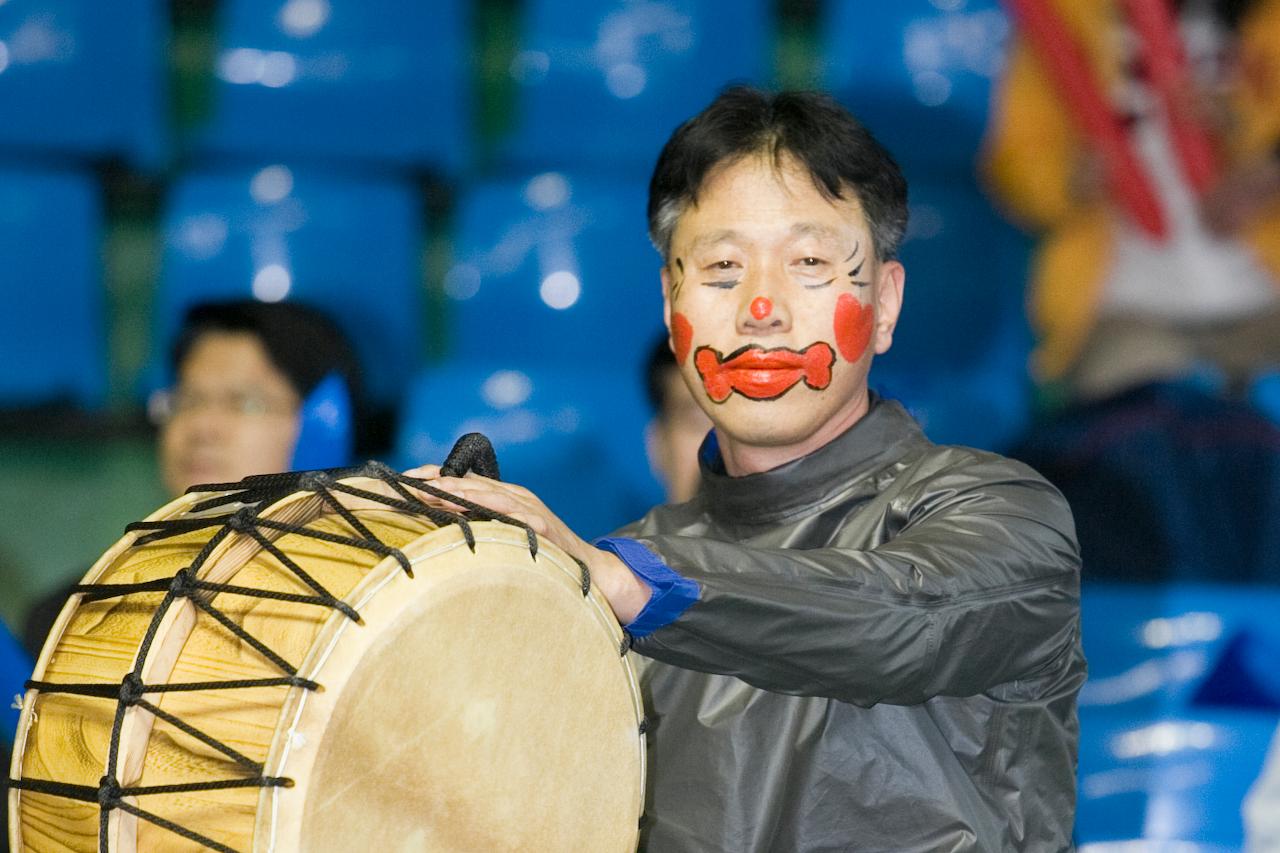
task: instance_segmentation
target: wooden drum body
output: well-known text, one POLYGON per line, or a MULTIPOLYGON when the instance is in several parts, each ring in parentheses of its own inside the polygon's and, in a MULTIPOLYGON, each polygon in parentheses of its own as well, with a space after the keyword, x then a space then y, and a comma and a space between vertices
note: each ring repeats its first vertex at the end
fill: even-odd
POLYGON ((582 567, 554 546, 500 520, 436 525, 381 468, 379 479, 297 480, 301 490, 187 495, 158 511, 99 560, 50 633, 24 702, 11 772, 10 829, 14 850, 256 850, 628 851, 636 847, 644 786, 643 715, 622 632, 601 595, 585 588, 582 567))

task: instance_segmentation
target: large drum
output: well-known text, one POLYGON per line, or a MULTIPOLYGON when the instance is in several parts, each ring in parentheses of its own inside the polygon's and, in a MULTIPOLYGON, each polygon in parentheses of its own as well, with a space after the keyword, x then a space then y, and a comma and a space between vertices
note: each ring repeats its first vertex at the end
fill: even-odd
POLYGON ((15 850, 454 851, 627 851, 636 848, 644 785, 643 719, 623 633, 581 565, 526 530, 479 511, 456 516, 420 500, 404 477, 371 465, 357 476, 287 475, 246 479, 237 490, 186 495, 138 524, 95 565, 60 617, 43 650, 25 700, 10 776, 11 841, 15 850))

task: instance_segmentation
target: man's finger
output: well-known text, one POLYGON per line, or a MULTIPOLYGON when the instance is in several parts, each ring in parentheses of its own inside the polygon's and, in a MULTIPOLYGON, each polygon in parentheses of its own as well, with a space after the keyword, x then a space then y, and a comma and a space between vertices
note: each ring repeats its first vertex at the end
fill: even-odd
POLYGON ((474 478, 468 477, 438 477, 431 484, 437 488, 452 493, 470 492, 474 494, 493 493, 498 494, 519 495, 510 484, 481 477, 474 478))
POLYGON ((404 475, 413 478, 430 480, 439 478, 440 465, 424 465, 404 471, 404 475))
POLYGON ((536 533, 542 536, 546 536, 549 528, 549 526, 545 518, 541 515, 522 512, 514 512, 510 513, 504 513, 508 518, 526 525, 536 533))
POLYGON ((500 491, 483 489, 461 488, 443 489, 451 494, 492 511, 506 515, 510 515, 518 512, 527 512, 528 508, 514 496, 500 491))

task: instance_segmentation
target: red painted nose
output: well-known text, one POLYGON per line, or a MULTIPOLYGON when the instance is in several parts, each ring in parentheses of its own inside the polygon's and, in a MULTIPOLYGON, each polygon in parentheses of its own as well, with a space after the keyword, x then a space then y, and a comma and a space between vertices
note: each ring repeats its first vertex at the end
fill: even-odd
POLYGON ((772 311, 772 302, 767 298, 762 296, 756 298, 751 302, 749 307, 751 313, 754 318, 761 321, 768 317, 772 311))

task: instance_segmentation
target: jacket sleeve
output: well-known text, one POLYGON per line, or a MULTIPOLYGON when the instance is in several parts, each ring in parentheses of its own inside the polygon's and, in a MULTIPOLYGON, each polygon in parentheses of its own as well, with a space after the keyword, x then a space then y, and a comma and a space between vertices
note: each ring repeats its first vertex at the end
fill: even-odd
MULTIPOLYGON (((860 705, 918 703, 938 695, 967 696, 1066 664, 1078 640, 1079 560, 1069 509, 1055 489, 1019 465, 1013 475, 996 480, 972 474, 933 481, 907 514, 906 523, 896 536, 869 550, 828 547, 815 549, 757 548, 743 543, 670 535, 638 535, 668 566, 702 586, 700 599, 672 623, 635 642, 637 652, 682 668, 734 676, 763 689, 782 693, 828 697, 860 705)), ((1000 460, 1007 476, 1010 463, 1000 460)))

